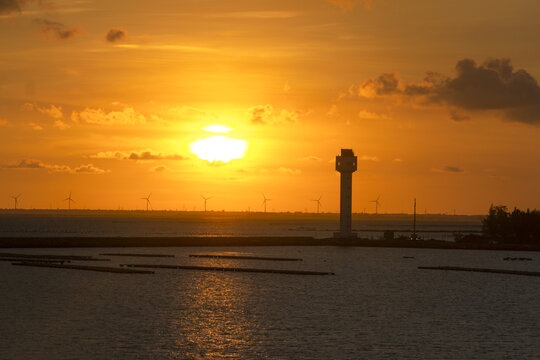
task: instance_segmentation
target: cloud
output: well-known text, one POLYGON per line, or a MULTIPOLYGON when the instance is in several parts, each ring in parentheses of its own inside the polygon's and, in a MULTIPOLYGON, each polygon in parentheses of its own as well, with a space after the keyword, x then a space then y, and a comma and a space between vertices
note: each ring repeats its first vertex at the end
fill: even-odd
POLYGON ((168 170, 168 168, 166 166, 162 165, 157 165, 159 166, 152 167, 150 170, 150 171, 155 172, 163 172, 168 170))
POLYGON ((396 162, 402 162, 404 161, 400 158, 395 158, 391 161, 396 162))
POLYGON ((107 171, 100 168, 96 167, 92 164, 85 164, 87 165, 82 165, 72 170, 73 173, 94 174, 102 174, 106 172, 108 172, 107 171))
POLYGON ((0 14, 8 14, 14 12, 21 12, 21 6, 24 5, 25 1, 17 0, 0 0, 0 14))
POLYGON ((434 168, 430 169, 434 172, 441 173, 460 173, 464 172, 464 170, 458 167, 454 166, 446 166, 442 168, 434 168))
POLYGON ((299 169, 294 169, 285 167, 281 167, 276 170, 280 173, 284 174, 297 175, 301 174, 301 170, 299 169))
POLYGON ((106 35, 106 39, 107 41, 112 43, 123 40, 127 37, 127 33, 124 29, 120 28, 111 28, 106 35))
POLYGON ((370 112, 365 110, 361 110, 358 114, 358 116, 360 119, 369 120, 378 120, 380 119, 385 120, 389 119, 387 115, 383 114, 373 113, 375 112, 370 112))
POLYGON ((147 119, 143 114, 136 112, 132 107, 126 107, 121 111, 114 111, 106 112, 100 108, 96 109, 88 108, 82 111, 73 111, 70 118, 75 122, 80 122, 82 121, 90 124, 105 125, 133 125, 146 123, 147 119))
POLYGON ((4 164, 0 165, 0 168, 11 169, 45 169, 49 171, 49 173, 59 172, 75 174, 102 174, 110 171, 96 167, 92 164, 88 164, 79 166, 75 168, 65 165, 47 164, 42 162, 38 160, 30 159, 24 159, 18 162, 4 164))
POLYGON ((38 169, 45 168, 45 164, 37 160, 33 160, 31 159, 29 160, 25 159, 15 163, 10 163, 1 165, 2 168, 24 169, 38 169))
POLYGON ((186 158, 180 155, 174 154, 168 154, 154 153, 150 150, 146 151, 143 151, 138 153, 134 152, 130 153, 129 157, 127 158, 130 160, 185 160, 186 158))
POLYGON ((45 107, 41 107, 34 103, 26 103, 23 105, 23 109, 31 111, 34 110, 46 115, 54 119, 62 119, 63 117, 62 107, 51 104, 49 108, 45 107))
POLYGON ((128 160, 144 161, 153 160, 185 160, 189 158, 176 154, 165 154, 157 152, 150 150, 144 150, 142 151, 133 151, 129 152, 115 151, 101 152, 97 154, 90 156, 92 158, 105 159, 128 160))
POLYGON ((362 155, 360 158, 361 161, 369 161, 378 162, 381 160, 376 156, 374 156, 362 155))
POLYGON ((41 18, 37 18, 32 21, 41 26, 41 32, 47 35, 51 35, 59 40, 67 40, 72 38, 80 32, 77 28, 67 28, 64 24, 56 22, 41 18))
POLYGON ((10 123, 8 121, 4 119, 0 119, 0 126, 6 126, 10 123))
POLYGON ((327 110, 326 116, 331 117, 337 117, 341 114, 340 113, 338 108, 336 104, 332 105, 328 111, 327 110))
POLYGON ((248 115, 252 123, 257 124, 276 124, 293 123, 298 122, 299 118, 299 111, 292 111, 284 109, 278 112, 271 105, 267 104, 265 105, 259 105, 252 107, 248 109, 248 115))
POLYGON ((53 126, 61 130, 65 130, 71 127, 69 125, 63 121, 58 119, 54 121, 53 126))
POLYGON ((34 122, 30 122, 28 125, 34 130, 39 131, 43 130, 43 127, 38 124, 34 122))
MULTIPOLYGON (((401 80, 396 73, 386 73, 382 74, 375 78, 364 81, 358 89, 358 92, 360 96, 368 98, 372 98, 378 96, 390 95, 395 94, 402 92, 400 88, 400 84, 401 80)), ((351 87, 348 91, 352 91, 351 87)))
POLYGON ((248 111, 251 122, 257 124, 264 124, 268 123, 271 119, 271 118, 273 111, 273 107, 270 105, 257 105, 259 106, 251 107, 248 111))
POLYGON ((478 66, 474 60, 464 59, 457 63, 454 77, 448 77, 439 73, 428 72, 422 83, 407 82, 399 78, 396 73, 385 73, 376 78, 366 80, 357 89, 357 95, 368 98, 390 96, 396 96, 413 101, 422 106, 436 105, 448 108, 451 118, 457 121, 466 120, 470 117, 459 111, 481 111, 494 110, 502 112, 503 116, 506 120, 536 125, 540 125, 540 87, 535 78, 523 69, 515 70, 509 59, 490 59, 478 66))

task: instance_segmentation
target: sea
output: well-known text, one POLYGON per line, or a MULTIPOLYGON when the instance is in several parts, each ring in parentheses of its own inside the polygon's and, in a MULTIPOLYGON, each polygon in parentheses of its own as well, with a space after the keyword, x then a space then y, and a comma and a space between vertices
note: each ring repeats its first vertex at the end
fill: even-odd
MULTIPOLYGON (((213 212, 139 211, 50 211, 0 210, 0 237, 170 237, 193 236, 303 236, 318 238, 331 238, 339 229, 339 214, 285 213, 213 212)), ((414 230, 420 238, 453 241, 456 235, 477 234, 481 232, 481 216, 425 214, 417 216, 416 223, 411 214, 353 214, 352 227, 359 237, 367 239, 382 239, 385 231, 393 231, 395 237, 402 236, 409 237, 414 230)))
MULTIPOLYGON (((289 247, 149 248, 0 249, 4 252, 23 254, 85 255, 110 260, 99 262, 80 262, 86 265, 116 267, 121 264, 167 264, 331 272, 335 275, 296 275, 292 274, 153 269, 154 274, 118 274, 65 269, 13 266, 10 262, 0 261, 0 359, 540 359, 540 277, 449 271, 423 270, 419 266, 455 266, 540 271, 540 253, 532 252, 351 247, 330 246, 289 247), (189 257, 193 254, 217 254, 299 258, 303 261, 282 261, 189 257), (175 257, 148 257, 106 256, 102 253, 161 254, 175 257)), ((177 222, 143 218, 125 225, 122 217, 116 222, 90 225, 88 218, 59 220, 62 226, 54 225, 50 217, 37 221, 24 233, 20 224, 29 219, 13 221, 7 229, 5 216, 0 216, 2 234, 66 234, 136 234, 178 234, 177 222)), ((333 231, 336 224, 319 225, 307 220, 294 222, 289 223, 277 219, 266 227, 271 234, 307 233, 325 235, 326 229, 333 231)), ((223 235, 216 230, 245 235, 266 233, 261 229, 244 224, 206 225, 188 223, 189 231, 180 234, 223 235)), ((395 229, 405 225, 397 223, 395 229)))

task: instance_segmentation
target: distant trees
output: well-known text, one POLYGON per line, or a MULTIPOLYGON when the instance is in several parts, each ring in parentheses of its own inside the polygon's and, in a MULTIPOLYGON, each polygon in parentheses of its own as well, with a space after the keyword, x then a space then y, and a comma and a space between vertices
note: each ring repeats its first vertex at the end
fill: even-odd
POLYGON ((491 205, 487 217, 482 222, 482 229, 484 236, 492 241, 499 243, 530 244, 540 244, 540 211, 536 210, 531 210, 523 211, 516 208, 510 213, 506 206, 497 206, 491 205))

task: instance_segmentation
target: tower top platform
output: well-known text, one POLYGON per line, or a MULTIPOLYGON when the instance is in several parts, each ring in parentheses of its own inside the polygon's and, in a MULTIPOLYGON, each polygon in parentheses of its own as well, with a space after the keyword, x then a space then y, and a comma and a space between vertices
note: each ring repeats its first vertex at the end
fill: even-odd
POLYGON ((336 170, 339 172, 353 172, 357 170, 357 158, 354 154, 353 149, 341 149, 341 155, 336 156, 336 170))

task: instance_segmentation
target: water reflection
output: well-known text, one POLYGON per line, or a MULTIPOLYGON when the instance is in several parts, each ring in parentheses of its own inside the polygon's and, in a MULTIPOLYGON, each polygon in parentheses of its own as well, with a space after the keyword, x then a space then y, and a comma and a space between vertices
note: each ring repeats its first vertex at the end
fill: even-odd
POLYGON ((170 331, 176 334, 176 348, 180 351, 174 356, 193 358, 240 358, 245 349, 250 347, 254 331, 258 326, 257 322, 250 313, 247 299, 252 297, 252 282, 253 278, 244 274, 237 274, 194 272, 186 272, 183 276, 188 277, 175 289, 179 308, 175 318, 171 320, 170 331))

